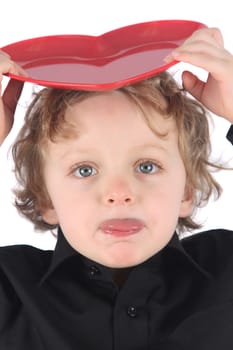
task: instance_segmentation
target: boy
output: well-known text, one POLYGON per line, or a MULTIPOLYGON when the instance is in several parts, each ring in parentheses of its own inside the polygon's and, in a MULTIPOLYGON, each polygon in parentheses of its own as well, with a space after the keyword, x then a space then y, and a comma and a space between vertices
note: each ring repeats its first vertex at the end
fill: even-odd
MULTIPOLYGON (((23 246, 0 248, 0 307, 0 344, 2 349, 95 349, 99 346, 103 349, 208 349, 231 348, 233 341, 232 271, 233 267, 232 245, 233 235, 231 231, 217 230, 197 235, 181 242, 175 232, 199 227, 192 217, 194 208, 208 200, 212 193, 220 194, 221 190, 207 168, 219 166, 209 162, 208 124, 205 111, 201 105, 185 95, 166 72, 155 77, 112 92, 84 92, 43 89, 34 99, 26 115, 25 123, 13 148, 16 176, 21 186, 16 193, 18 209, 40 229, 58 228, 58 241, 54 253, 23 246)), ((224 50, 220 32, 216 29, 204 29, 195 33, 170 56, 205 68, 210 74, 205 84, 188 72, 183 75, 184 88, 213 112, 233 122, 232 98, 233 94, 233 56, 224 50)), ((4 122, 7 112, 11 117, 15 107, 10 98, 15 90, 19 96, 21 85, 14 82, 3 99, 2 110, 3 139, 11 127, 4 122)), ((19 69, 2 53, 2 72, 19 69)))

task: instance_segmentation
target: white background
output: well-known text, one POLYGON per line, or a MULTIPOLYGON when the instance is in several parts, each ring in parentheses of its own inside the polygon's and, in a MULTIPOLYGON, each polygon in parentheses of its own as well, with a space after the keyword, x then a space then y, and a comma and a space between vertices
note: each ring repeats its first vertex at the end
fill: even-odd
MULTIPOLYGON (((231 1, 227 0, 216 1, 210 0, 201 1, 167 0, 139 0, 67 0, 63 1, 43 0, 37 1, 29 0, 6 0, 0 6, 0 47, 16 41, 45 35, 58 34, 81 34, 98 35, 115 28, 139 22, 167 19, 188 19, 202 22, 211 27, 219 27, 223 33, 226 48, 233 53, 233 27, 231 1)), ((7 152, 22 122, 24 112, 31 95, 32 88, 31 84, 26 84, 16 115, 16 122, 13 130, 0 150, 0 180, 0 215, 1 220, 0 239, 0 245, 20 243, 30 244, 44 249, 53 248, 55 241, 50 233, 35 233, 31 224, 18 215, 12 204, 13 198, 10 190, 15 185, 15 180, 11 170, 11 159, 7 152)), ((231 198, 233 198, 232 171, 223 171, 215 175, 225 190, 222 196, 217 202, 209 204, 207 208, 201 210, 198 214, 198 219, 205 223, 204 229, 221 227, 233 229, 232 210, 231 198)), ((229 123, 215 116, 215 126, 212 136, 214 158, 222 156, 224 160, 229 160, 232 156, 232 150, 230 145, 225 139, 225 135, 229 126, 229 123)), ((4 85, 8 80, 4 78, 4 85)), ((233 165, 232 160, 229 164, 233 165)))

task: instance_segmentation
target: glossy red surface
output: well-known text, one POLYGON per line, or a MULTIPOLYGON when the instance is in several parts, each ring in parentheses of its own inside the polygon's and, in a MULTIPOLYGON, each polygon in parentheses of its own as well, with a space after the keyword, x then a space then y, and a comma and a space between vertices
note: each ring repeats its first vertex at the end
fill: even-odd
POLYGON ((181 20, 165 20, 140 23, 116 29, 98 36, 76 35, 58 35, 34 38, 16 42, 1 48, 2 50, 6 52, 20 65, 28 72, 29 77, 23 77, 8 74, 11 77, 20 80, 35 83, 39 85, 73 89, 94 90, 107 90, 112 89, 147 78, 159 72, 167 69, 177 63, 176 61, 166 64, 163 60, 172 50, 177 47, 196 30, 206 26, 200 22, 181 20))

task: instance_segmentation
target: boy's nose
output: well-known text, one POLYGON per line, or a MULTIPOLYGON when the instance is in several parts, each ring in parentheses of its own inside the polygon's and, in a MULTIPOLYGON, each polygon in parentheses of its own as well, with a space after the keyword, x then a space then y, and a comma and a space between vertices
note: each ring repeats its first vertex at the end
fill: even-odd
POLYGON ((133 204, 135 199, 131 189, 129 185, 124 182, 120 181, 115 181, 117 182, 112 183, 106 190, 103 197, 104 203, 104 204, 109 206, 120 205, 129 205, 133 204))

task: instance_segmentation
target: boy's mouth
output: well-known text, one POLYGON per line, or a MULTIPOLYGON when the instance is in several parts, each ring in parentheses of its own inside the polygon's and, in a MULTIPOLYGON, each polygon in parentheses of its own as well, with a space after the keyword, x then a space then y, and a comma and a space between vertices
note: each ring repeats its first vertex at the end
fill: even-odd
POLYGON ((130 235, 135 234, 142 230, 145 225, 142 221, 137 219, 131 218, 127 218, 123 219, 112 219, 105 221, 101 223, 100 228, 103 233, 108 234, 119 237, 122 237, 130 235))

